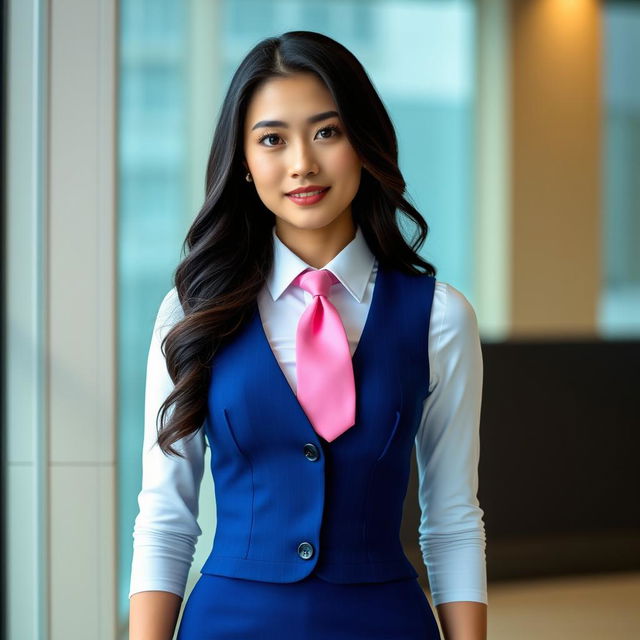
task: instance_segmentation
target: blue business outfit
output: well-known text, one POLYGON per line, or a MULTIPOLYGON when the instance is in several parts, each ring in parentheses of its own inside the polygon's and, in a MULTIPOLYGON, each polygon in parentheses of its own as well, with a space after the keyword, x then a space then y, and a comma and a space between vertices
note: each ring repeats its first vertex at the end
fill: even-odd
POLYGON ((216 487, 217 525, 212 550, 185 605, 177 640, 282 639, 285 635, 297 640, 354 639, 432 640, 440 637, 433 612, 417 580, 417 573, 403 552, 399 534, 410 469, 410 460, 425 398, 429 392, 428 332, 435 282, 433 276, 405 274, 380 264, 369 313, 353 358, 357 403, 355 425, 329 444, 315 432, 275 358, 263 329, 257 305, 252 316, 239 332, 217 352, 212 365, 205 433, 211 448, 211 467, 216 487))

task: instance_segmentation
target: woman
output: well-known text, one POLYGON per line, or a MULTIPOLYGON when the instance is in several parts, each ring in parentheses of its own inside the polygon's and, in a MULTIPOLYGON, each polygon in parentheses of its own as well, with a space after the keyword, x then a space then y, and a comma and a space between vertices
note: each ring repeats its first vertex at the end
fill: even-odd
POLYGON ((483 639, 486 635, 485 531, 476 495, 482 363, 476 316, 467 299, 452 286, 435 280, 435 269, 415 252, 427 236, 428 225, 403 196, 405 184, 397 165, 397 141, 390 118, 360 63, 344 46, 317 32, 296 31, 263 40, 250 51, 234 75, 220 113, 207 167, 206 200, 186 236, 187 255, 175 271, 175 286, 163 299, 154 328, 147 369, 143 479, 135 528, 130 600, 130 639, 165 640, 173 636, 198 535, 198 499, 205 447, 210 446, 218 515, 213 548, 184 607, 178 640, 215 640, 263 638, 428 640, 440 637, 436 617, 399 542, 399 529, 414 443, 419 470, 421 518, 420 541, 444 638, 483 639), (400 209, 419 229, 418 239, 409 247, 398 227, 395 211, 400 209))

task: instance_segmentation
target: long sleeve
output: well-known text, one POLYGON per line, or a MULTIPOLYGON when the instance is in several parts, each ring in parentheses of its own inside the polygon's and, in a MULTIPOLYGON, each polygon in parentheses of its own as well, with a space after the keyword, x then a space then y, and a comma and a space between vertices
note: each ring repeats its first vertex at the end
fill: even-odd
POLYGON ((435 605, 451 601, 478 601, 488 604, 486 580, 485 533, 482 510, 477 499, 480 445, 479 432, 483 371, 483 364, 476 315, 471 305, 461 292, 446 283, 436 282, 429 339, 429 352, 431 373, 431 392, 425 400, 422 417, 416 439, 416 459, 418 468, 421 517, 419 529, 419 542, 429 578, 432 598, 435 605))
POLYGON ((194 434, 174 443, 173 447, 185 454, 185 459, 163 454, 156 442, 156 416, 159 408, 174 386, 168 373, 161 349, 162 338, 183 313, 174 287, 163 299, 156 318, 147 359, 142 464, 142 487, 138 497, 139 512, 135 520, 133 535, 133 554, 129 597, 138 591, 155 590, 168 591, 184 597, 187 578, 193 559, 196 542, 201 530, 197 522, 199 490, 203 474, 205 444, 203 426, 194 434))

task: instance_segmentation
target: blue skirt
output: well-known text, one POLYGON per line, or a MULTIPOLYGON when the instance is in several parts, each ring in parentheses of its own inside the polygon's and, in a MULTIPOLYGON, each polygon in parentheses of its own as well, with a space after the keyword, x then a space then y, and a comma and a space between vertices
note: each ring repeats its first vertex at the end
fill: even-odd
POLYGON ((312 573, 301 581, 290 583, 271 583, 202 573, 185 602, 176 640, 281 640, 285 637, 301 640, 441 640, 437 622, 428 600, 416 578, 374 583, 335 584, 323 580, 312 573))

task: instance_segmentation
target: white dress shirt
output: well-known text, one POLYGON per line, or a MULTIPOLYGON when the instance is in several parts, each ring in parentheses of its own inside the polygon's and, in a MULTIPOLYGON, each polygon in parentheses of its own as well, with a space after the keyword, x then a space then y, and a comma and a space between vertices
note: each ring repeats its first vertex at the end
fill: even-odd
MULTIPOLYGON (((433 604, 463 600, 487 602, 484 514, 478 502, 479 425, 483 367, 476 313, 464 295, 448 283, 436 281, 428 338, 430 373, 429 389, 415 441, 421 515, 418 539, 428 574, 433 604)), ((147 361, 142 486, 138 496, 139 512, 134 523, 132 568, 129 597, 140 590, 165 590, 184 597, 187 578, 193 559, 196 540, 202 532, 197 522, 199 489, 203 474, 206 443, 203 424, 195 436, 174 444, 187 458, 166 457, 155 444, 156 437, 155 417, 159 407, 173 387, 160 348, 161 339, 183 313, 174 287, 165 295, 157 314, 147 361)), ((294 392, 296 388, 295 338, 298 319, 313 296, 290 282, 304 269, 311 267, 281 242, 273 227, 274 265, 258 297, 259 313, 271 348, 294 392)), ((358 226, 353 240, 325 266, 339 279, 330 292, 330 299, 340 313, 353 355, 365 324, 379 268, 358 226)))

